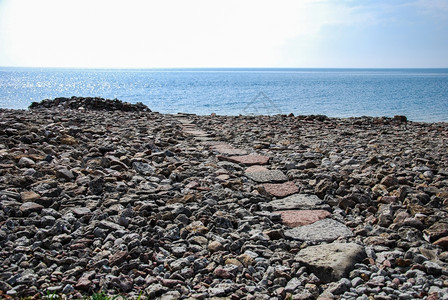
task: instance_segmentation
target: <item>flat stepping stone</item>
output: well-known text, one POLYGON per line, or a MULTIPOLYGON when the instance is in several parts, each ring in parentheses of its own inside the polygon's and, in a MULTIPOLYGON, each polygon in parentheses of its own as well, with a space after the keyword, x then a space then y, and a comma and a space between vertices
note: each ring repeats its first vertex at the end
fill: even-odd
POLYGON ((247 168, 246 167, 245 173, 248 174, 246 173, 263 172, 268 171, 268 169, 266 167, 258 165, 255 165, 251 166, 247 168))
POLYGON ((282 171, 278 170, 266 170, 268 171, 254 172, 246 173, 245 175, 252 180, 259 183, 279 182, 283 182, 288 180, 288 178, 282 171))
POLYGON ((310 246, 302 250, 296 255, 295 260, 304 265, 313 273, 320 278, 321 281, 327 283, 333 281, 337 281, 348 276, 350 271, 353 270, 355 264, 361 262, 366 256, 365 250, 363 246, 353 243, 332 243, 330 244, 325 244, 314 246, 310 246))
POLYGON ((209 134, 202 130, 188 129, 189 130, 184 130, 185 133, 189 135, 192 135, 196 137, 209 137, 209 134))
POLYGON ((211 147, 211 149, 217 151, 222 154, 231 155, 247 155, 247 151, 240 149, 238 149, 229 144, 219 144, 211 147))
POLYGON ((352 231, 348 227, 341 223, 332 219, 324 219, 316 222, 312 224, 293 228, 285 231, 285 236, 292 239, 301 241, 320 242, 330 242, 340 238, 352 237, 353 235, 352 231))
POLYGON ((299 190, 295 184, 294 182, 288 181, 288 182, 277 184, 270 184, 268 183, 263 185, 264 192, 271 196, 281 198, 294 194, 299 192, 299 190))
POLYGON ((309 225, 326 218, 332 214, 325 210, 287 210, 285 211, 278 211, 274 212, 281 215, 282 223, 287 226, 294 228, 300 226, 309 225))
POLYGON ((273 207, 274 210, 298 210, 315 209, 319 209, 330 210, 329 205, 324 203, 320 198, 315 195, 307 194, 295 194, 285 198, 273 200, 268 203, 273 207))
POLYGON ((269 157, 261 155, 251 155, 231 156, 225 156, 217 155, 218 159, 245 165, 247 166, 258 165, 264 165, 269 163, 269 157))

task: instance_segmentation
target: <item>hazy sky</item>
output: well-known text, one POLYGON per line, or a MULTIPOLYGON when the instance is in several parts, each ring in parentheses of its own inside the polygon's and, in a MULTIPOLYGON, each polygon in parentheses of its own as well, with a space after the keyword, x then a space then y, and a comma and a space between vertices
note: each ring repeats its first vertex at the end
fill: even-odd
POLYGON ((155 67, 399 67, 448 67, 448 0, 302 0, 159 0, 0 0, 0 66, 148 68, 155 67))

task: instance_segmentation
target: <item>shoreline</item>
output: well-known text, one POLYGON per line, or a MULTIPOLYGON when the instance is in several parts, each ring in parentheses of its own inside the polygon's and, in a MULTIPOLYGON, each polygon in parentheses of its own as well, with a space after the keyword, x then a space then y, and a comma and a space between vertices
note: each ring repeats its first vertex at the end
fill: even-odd
POLYGON ((144 296, 193 299, 220 297, 235 299, 367 299, 372 296, 388 299, 443 298, 448 292, 448 123, 404 122, 390 118, 359 117, 355 118, 328 118, 324 116, 234 116, 177 114, 171 115, 151 112, 141 107, 136 111, 76 109, 0 110, 0 243, 1 249, 0 296, 24 297, 52 293, 77 297, 99 291, 136 297, 142 292, 144 296), (341 260, 337 255, 340 251, 351 254, 341 260), (328 261, 328 257, 339 262, 336 266, 328 261))

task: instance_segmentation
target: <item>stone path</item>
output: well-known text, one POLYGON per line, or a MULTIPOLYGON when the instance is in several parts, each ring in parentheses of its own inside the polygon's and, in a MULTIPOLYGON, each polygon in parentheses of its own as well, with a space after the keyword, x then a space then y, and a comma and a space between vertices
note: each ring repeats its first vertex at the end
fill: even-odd
POLYGON ((334 241, 354 236, 350 229, 344 224, 331 218, 331 207, 317 196, 312 194, 301 194, 296 184, 287 177, 280 169, 270 169, 270 157, 263 155, 250 153, 245 149, 239 149, 228 143, 216 140, 215 135, 206 132, 195 125, 188 115, 176 115, 177 119, 182 123, 184 133, 188 136, 198 140, 209 146, 210 150, 215 152, 218 161, 236 163, 245 169, 244 174, 248 179, 261 184, 259 191, 272 198, 268 205, 274 213, 280 215, 282 223, 290 228, 283 233, 280 237, 317 244, 323 242, 330 243, 305 248, 298 253, 296 260, 304 264, 324 282, 339 280, 353 268, 354 264, 360 262, 365 256, 365 251, 363 246, 351 243, 339 243, 334 241))

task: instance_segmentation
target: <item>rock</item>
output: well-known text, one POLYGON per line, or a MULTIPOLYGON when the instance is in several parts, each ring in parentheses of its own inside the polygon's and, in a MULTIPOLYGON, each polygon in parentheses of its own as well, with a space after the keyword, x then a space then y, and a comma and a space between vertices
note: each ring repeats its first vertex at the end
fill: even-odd
POLYGON ((116 288, 121 291, 127 293, 132 291, 133 287, 133 282, 132 277, 121 274, 119 275, 121 276, 113 278, 111 282, 111 287, 116 288))
POLYGON ((224 250, 224 246, 219 242, 217 241, 213 241, 209 243, 208 246, 209 251, 213 252, 211 253, 219 251, 224 250))
POLYGON ((59 178, 63 179, 67 181, 70 181, 74 179, 75 177, 72 171, 71 171, 66 168, 60 168, 55 171, 55 174, 58 179, 59 178))
POLYGON ((317 221, 327 218, 331 215, 328 211, 324 210, 288 210, 284 211, 276 211, 276 213, 280 214, 282 219, 283 224, 290 227, 295 227, 312 224, 317 221))
POLYGON ((32 191, 28 191, 20 193, 20 195, 22 202, 33 202, 39 199, 40 199, 41 196, 38 194, 32 191))
POLYGON ((246 173, 245 175, 250 179, 256 182, 260 183, 279 182, 283 182, 288 180, 287 176, 281 171, 279 170, 266 170, 268 171, 254 172, 246 173))
POLYGON ((147 163, 135 161, 135 162, 132 163, 132 165, 135 171, 140 174, 145 176, 149 176, 153 174, 155 172, 153 168, 147 163))
POLYGON ((229 155, 247 155, 247 151, 236 148, 231 145, 227 144, 217 144, 219 145, 215 145, 211 146, 211 149, 217 151, 222 154, 229 155))
POLYGON ((263 186, 264 192, 271 196, 281 198, 300 192, 296 185, 292 182, 284 182, 286 183, 274 184, 263 184, 263 186))
POLYGON ((308 269, 319 277, 324 282, 337 281, 348 275, 348 274, 353 268, 355 264, 363 260, 366 256, 364 248, 360 245, 353 243, 332 243, 330 244, 325 244, 314 246, 310 246, 302 250, 296 255, 295 260, 306 265, 308 269))
POLYGON ((443 237, 439 239, 432 244, 436 245, 441 246, 443 249, 448 250, 448 237, 446 236, 444 237, 443 237))
POLYGON ((109 264, 110 266, 119 265, 125 261, 127 256, 128 256, 128 252, 126 251, 117 251, 116 253, 110 256, 109 260, 109 264))
POLYGON ((75 207, 71 209, 75 216, 80 217, 91 214, 91 210, 87 207, 75 207))
POLYGON ((275 211, 288 210, 295 210, 300 209, 298 210, 315 209, 329 209, 329 206, 316 196, 307 194, 295 194, 284 198, 271 201, 269 203, 275 211))
POLYGON ((248 173, 265 172, 270 170, 266 168, 266 167, 258 165, 255 165, 251 166, 247 168, 246 168, 245 172, 246 174, 248 173))
POLYGON ((392 175, 388 175, 381 180, 381 184, 387 187, 389 187, 394 186, 398 184, 398 179, 396 177, 392 175))
POLYGON ((104 180, 102 177, 98 177, 93 179, 89 182, 89 188, 90 192, 94 195, 99 195, 103 193, 104 185, 104 180))
POLYGON ((45 207, 41 205, 33 202, 26 202, 19 206, 20 211, 25 215, 28 215, 33 212, 39 212, 45 207))
POLYGON ((330 219, 323 219, 316 222, 312 224, 293 228, 285 231, 285 236, 295 240, 315 242, 330 242, 339 238, 345 238, 353 236, 352 231, 348 227, 341 223, 337 221, 330 219))
POLYGON ((231 162, 236 163, 247 166, 258 165, 263 165, 268 164, 269 160, 269 157, 261 155, 243 155, 239 156, 218 156, 218 159, 231 162))
POLYGON ((21 157, 18 163, 18 166, 21 167, 31 167, 35 165, 35 162, 31 159, 27 157, 21 157))
POLYGON ((435 241, 443 237, 448 236, 448 223, 442 222, 437 222, 428 228, 422 231, 428 237, 431 242, 435 241))

